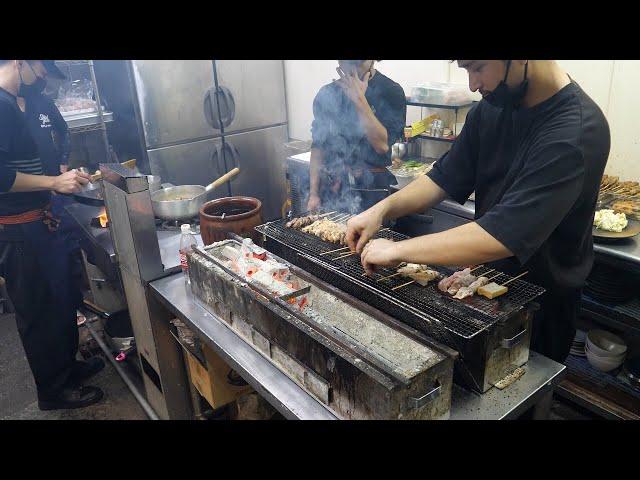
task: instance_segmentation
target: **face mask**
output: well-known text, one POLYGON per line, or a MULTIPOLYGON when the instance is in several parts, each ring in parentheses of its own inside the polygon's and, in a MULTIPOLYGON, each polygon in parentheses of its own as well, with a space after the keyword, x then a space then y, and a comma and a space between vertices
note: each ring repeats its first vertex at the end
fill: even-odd
POLYGON ((33 69, 30 64, 27 63, 31 69, 36 79, 33 84, 26 84, 22 77, 21 72, 19 72, 21 84, 18 91, 18 96, 25 98, 32 96, 40 95, 44 90, 47 84, 46 79, 38 76, 33 69))
POLYGON ((488 103, 498 108, 513 107, 518 106, 526 94, 528 86, 527 72, 528 68, 528 62, 525 66, 524 79, 518 86, 513 89, 508 88, 506 81, 511 63, 510 59, 507 64, 507 69, 504 78, 496 88, 484 98, 488 103))

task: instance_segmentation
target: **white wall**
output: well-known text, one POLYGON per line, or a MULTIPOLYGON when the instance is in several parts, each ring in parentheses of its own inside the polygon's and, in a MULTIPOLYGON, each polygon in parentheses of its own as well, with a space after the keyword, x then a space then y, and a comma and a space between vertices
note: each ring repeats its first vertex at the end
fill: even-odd
MULTIPOLYGON (((640 101, 637 88, 640 83, 640 61, 630 60, 558 60, 559 65, 589 94, 605 113, 611 130, 611 151, 605 172, 629 180, 640 180, 640 101)), ((309 140, 312 117, 312 104, 314 96, 321 86, 337 77, 335 60, 286 60, 285 71, 290 138, 309 140)), ((385 60, 378 64, 377 68, 402 86, 406 94, 410 93, 412 86, 425 81, 446 81, 467 84, 467 74, 454 63, 444 60, 385 60)), ((420 108, 407 107, 407 124, 419 120, 420 108)))

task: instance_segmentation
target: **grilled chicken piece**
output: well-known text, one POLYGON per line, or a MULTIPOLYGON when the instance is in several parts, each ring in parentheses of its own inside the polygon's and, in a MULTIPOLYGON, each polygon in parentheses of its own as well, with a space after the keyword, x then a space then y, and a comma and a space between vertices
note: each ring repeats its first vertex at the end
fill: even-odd
POLYGON ((425 265, 410 263, 409 262, 406 266, 402 267, 397 270, 398 273, 402 274, 402 276, 410 278, 416 281, 419 285, 425 286, 431 281, 439 277, 439 273, 436 271, 429 268, 425 265))
POLYGON ((457 278, 454 281, 447 290, 448 294, 455 295, 460 288, 469 286, 471 284, 478 278, 470 273, 465 274, 461 275, 457 278))
POLYGON ((487 284, 490 280, 486 277, 483 276, 479 277, 473 282, 468 286, 461 287, 454 296, 454 298, 461 299, 474 295, 479 288, 487 284))
POLYGON ((302 232, 312 234, 318 236, 321 240, 342 245, 346 245, 346 225, 325 219, 320 219, 301 229, 302 232))
POLYGON ((442 292, 447 292, 451 286, 460 276, 465 275, 470 275, 470 268, 463 269, 465 270, 455 272, 451 275, 445 278, 439 282, 438 286, 439 290, 444 291, 442 292))
POLYGON ((299 229, 311 224, 320 219, 319 215, 309 215, 311 216, 301 217, 295 218, 286 223, 286 227, 290 228, 299 229))

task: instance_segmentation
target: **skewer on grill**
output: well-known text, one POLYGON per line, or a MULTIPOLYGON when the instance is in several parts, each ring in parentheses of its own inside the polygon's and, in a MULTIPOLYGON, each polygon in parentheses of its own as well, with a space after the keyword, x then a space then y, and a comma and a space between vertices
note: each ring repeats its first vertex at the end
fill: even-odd
POLYGON ((391 290, 396 290, 408 285, 415 283, 415 280, 413 280, 398 286, 392 288, 391 290))
POLYGON ((319 218, 322 218, 333 214, 337 212, 334 211, 333 212, 329 212, 324 214, 319 215, 319 218))
POLYGON ((322 257, 322 255, 326 255, 332 253, 338 252, 349 249, 349 247, 347 246, 345 247, 344 247, 337 249, 326 252, 320 254, 322 257))
POLYGON ((348 257, 357 254, 357 252, 351 252, 344 255, 334 258, 334 260, 336 260, 348 257))
MULTIPOLYGON (((481 265, 479 265, 474 268, 470 270, 470 273, 484 266, 483 264, 481 265)), ((491 270, 489 271, 494 271, 492 270, 491 270)), ((484 273, 489 273, 487 272, 486 272, 484 273)))
MULTIPOLYGON (((508 289, 506 285, 520 278, 528 273, 527 271, 505 282, 501 285, 494 282, 488 284, 479 288, 477 292, 487 298, 492 299, 502 295, 506 293, 508 289)), ((502 274, 499 274, 491 278, 495 278, 502 274)))

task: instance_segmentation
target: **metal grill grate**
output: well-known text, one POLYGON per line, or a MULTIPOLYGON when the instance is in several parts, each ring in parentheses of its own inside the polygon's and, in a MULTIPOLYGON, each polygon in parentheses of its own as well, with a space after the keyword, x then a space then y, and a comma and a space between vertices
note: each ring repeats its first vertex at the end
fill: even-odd
MULTIPOLYGON (((430 333, 440 325, 459 336, 469 338, 514 313, 521 307, 543 293, 544 289, 521 280, 517 280, 509 284, 509 292, 493 301, 476 295, 461 301, 439 291, 435 281, 424 287, 413 283, 395 291, 391 288, 407 283, 408 279, 400 276, 377 282, 378 278, 396 273, 393 269, 382 268, 376 277, 363 276, 364 271, 361 266, 359 256, 355 255, 336 260, 340 253, 324 255, 320 254, 337 249, 336 245, 321 240, 317 237, 284 226, 285 220, 278 220, 255 228, 261 233, 281 244, 280 251, 275 253, 294 263, 304 262, 302 267, 352 294, 356 291, 359 298, 401 319, 407 319, 407 312, 414 324, 419 319, 423 324, 417 328, 426 326, 430 333), (296 254, 292 255, 292 251, 305 254, 307 260, 296 254), (431 325, 424 325, 425 320, 431 325)), ((398 241, 409 237, 388 230, 377 233, 376 238, 386 238, 398 241)), ((447 332, 438 331, 436 337, 455 348, 447 332)), ((501 274, 493 280, 502 283, 512 278, 505 274, 501 274)), ((450 268, 437 267, 438 271, 445 276, 454 272, 450 268)), ((490 269, 484 267, 473 273, 478 275, 490 269)), ((493 271, 489 276, 498 275, 493 271)))

